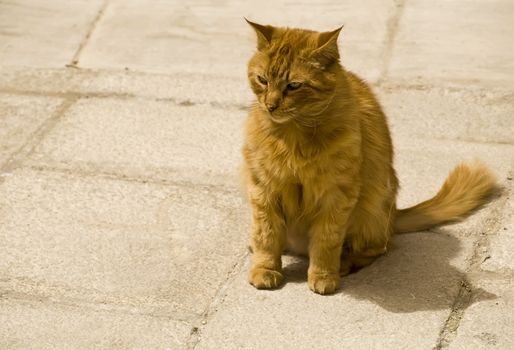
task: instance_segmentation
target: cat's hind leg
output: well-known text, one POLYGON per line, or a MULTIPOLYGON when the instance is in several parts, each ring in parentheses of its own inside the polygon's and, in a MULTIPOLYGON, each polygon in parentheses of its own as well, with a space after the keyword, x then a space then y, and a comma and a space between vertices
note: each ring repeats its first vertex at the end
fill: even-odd
POLYGON ((395 204, 390 202, 389 203, 378 205, 374 207, 368 206, 367 208, 357 207, 353 214, 341 256, 340 275, 343 276, 369 265, 377 258, 386 252, 389 240, 393 233, 393 228, 392 223, 394 219, 392 215, 395 211, 395 204))
POLYGON ((340 258, 346 232, 345 227, 354 205, 355 201, 353 201, 341 191, 334 190, 327 192, 322 202, 323 206, 313 219, 311 223, 309 238, 309 255, 308 284, 310 289, 316 293, 321 294, 331 294, 339 287, 340 283, 339 268, 340 270, 340 258), (347 202, 344 206, 338 204, 347 202))
POLYGON ((382 247, 370 248, 360 252, 356 253, 350 251, 343 247, 343 252, 341 256, 340 276, 345 276, 349 274, 357 271, 364 267, 369 265, 386 252, 386 247, 382 247))

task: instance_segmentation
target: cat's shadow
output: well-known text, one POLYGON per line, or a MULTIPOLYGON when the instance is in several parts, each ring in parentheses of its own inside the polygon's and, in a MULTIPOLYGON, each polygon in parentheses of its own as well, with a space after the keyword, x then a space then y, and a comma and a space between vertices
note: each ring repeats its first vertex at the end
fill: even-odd
MULTIPOLYGON (((377 259, 373 264, 354 273, 342 278, 341 288, 336 293, 345 296, 349 296, 357 300, 370 301, 389 311, 397 313, 407 313, 419 311, 448 309, 455 300, 462 282, 466 282, 467 278, 465 273, 455 266, 459 260, 463 266, 464 257, 458 258, 461 253, 461 244, 457 238, 443 233, 423 232, 393 237, 392 247, 387 254, 377 259)), ((284 258, 284 271, 286 283, 306 283, 308 263, 308 259, 289 256, 284 258)), ((475 302, 483 300, 495 299, 497 296, 479 288, 473 288, 471 301, 475 302)))

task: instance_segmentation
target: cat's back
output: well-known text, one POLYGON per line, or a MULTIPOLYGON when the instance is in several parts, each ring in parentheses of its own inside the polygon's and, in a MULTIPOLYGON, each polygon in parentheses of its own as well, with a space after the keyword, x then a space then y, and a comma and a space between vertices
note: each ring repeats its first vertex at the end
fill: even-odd
POLYGON ((398 181, 393 166, 393 147, 390 133, 386 117, 380 104, 368 84, 362 79, 353 73, 348 72, 347 75, 357 107, 357 115, 359 119, 361 127, 362 147, 362 168, 361 172, 368 189, 371 189, 380 184, 379 178, 383 179, 396 191, 398 181))
POLYGON ((378 100, 368 84, 362 79, 352 72, 347 72, 347 76, 352 92, 353 97, 357 105, 357 112, 360 120, 364 135, 364 138, 371 142, 377 142, 385 146, 386 150, 392 152, 390 133, 386 117, 378 100))
POLYGON ((382 109, 375 95, 368 84, 361 78, 353 72, 347 71, 347 77, 350 86, 352 90, 353 96, 356 100, 359 107, 359 112, 367 114, 374 114, 378 117, 385 118, 383 114, 382 109))

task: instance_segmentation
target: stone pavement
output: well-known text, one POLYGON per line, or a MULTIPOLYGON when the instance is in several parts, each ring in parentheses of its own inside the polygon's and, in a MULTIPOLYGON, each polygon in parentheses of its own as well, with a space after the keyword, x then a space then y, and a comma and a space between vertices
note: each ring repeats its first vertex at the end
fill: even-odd
POLYGON ((0 349, 498 349, 514 349, 514 87, 514 3, 510 0, 479 1, 465 0, 267 1, 47 0, 0 0, 0 349), (467 221, 424 232, 395 237, 392 250, 369 267, 344 279, 339 293, 324 297, 310 292, 306 283, 307 261, 289 256, 285 260, 286 286, 276 291, 256 291, 246 282, 249 209, 241 195, 237 177, 246 107, 252 99, 245 77, 245 65, 254 48, 254 36, 242 16, 259 22, 327 30, 346 24, 340 39, 343 64, 371 82, 388 114, 396 148, 396 165, 401 182, 400 208, 433 196, 450 169, 462 160, 481 158, 495 170, 504 192, 467 221))

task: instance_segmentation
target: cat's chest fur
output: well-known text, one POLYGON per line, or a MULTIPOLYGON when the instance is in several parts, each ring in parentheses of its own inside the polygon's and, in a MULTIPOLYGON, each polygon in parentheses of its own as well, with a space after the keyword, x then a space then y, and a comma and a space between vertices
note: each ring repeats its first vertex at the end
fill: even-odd
MULTIPOLYGON (((264 181, 275 188, 285 187, 295 184, 311 187, 317 184, 322 184, 327 187, 338 184, 336 178, 344 178, 346 171, 359 165, 360 157, 360 133, 350 130, 342 131, 335 135, 320 133, 316 135, 292 135, 272 133, 268 130, 254 130, 250 129, 247 140, 250 151, 248 155, 254 160, 249 162, 253 170, 263 169, 257 172, 264 181)), ((256 122, 251 120, 257 117, 250 116, 250 125, 256 122)))
POLYGON ((354 145, 348 147, 347 142, 353 138, 343 134, 339 139, 335 139, 330 142, 320 143, 317 139, 299 138, 293 141, 270 133, 266 135, 261 129, 258 140, 250 138, 249 148, 253 150, 248 154, 250 170, 261 184, 265 186, 267 191, 280 197, 285 213, 290 216, 306 215, 315 212, 327 191, 333 190, 343 182, 353 181, 354 169, 359 166, 358 151, 354 145))
POLYGON ((283 139, 272 139, 260 145, 257 152, 260 162, 259 166, 267 176, 265 180, 269 192, 275 193, 280 202, 286 225, 287 249, 292 252, 306 255, 309 240, 308 233, 312 219, 316 214, 323 203, 325 193, 331 190, 344 175, 339 172, 337 163, 341 161, 342 156, 337 159, 337 152, 331 152, 330 149, 317 148, 312 144, 286 144, 283 139))
POLYGON ((327 166, 330 156, 327 150, 321 149, 315 145, 300 141, 288 143, 282 139, 270 136, 257 152, 260 153, 261 165, 266 171, 269 177, 270 185, 279 188, 285 188, 296 185, 301 186, 309 186, 317 178, 319 179, 328 175, 330 171, 327 166))

